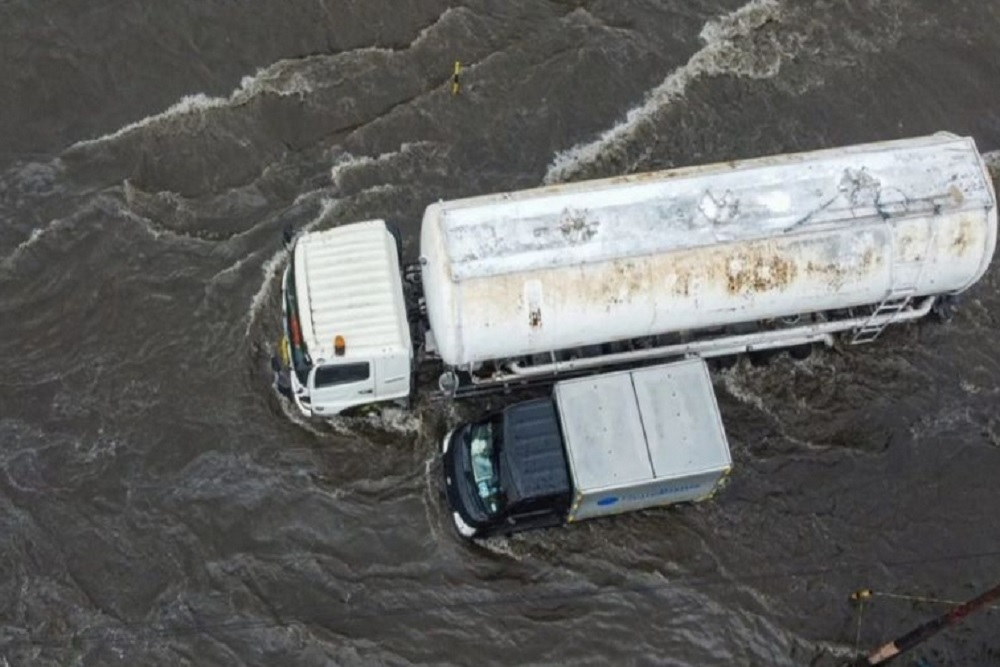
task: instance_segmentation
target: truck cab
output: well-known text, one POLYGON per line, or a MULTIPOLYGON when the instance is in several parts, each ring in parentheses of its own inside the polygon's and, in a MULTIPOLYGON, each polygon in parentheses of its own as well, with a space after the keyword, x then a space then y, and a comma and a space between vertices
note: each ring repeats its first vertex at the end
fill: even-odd
POLYGON ((407 398, 410 394, 413 357, 403 289, 397 240, 382 219, 304 235, 296 241, 292 251, 292 259, 282 278, 282 319, 284 335, 281 345, 281 355, 289 374, 290 395, 297 408, 306 416, 334 416, 351 407, 407 398))
POLYGON ((445 437, 442 447, 446 489, 454 523, 459 533, 465 538, 479 538, 562 524, 569 508, 572 490, 556 407, 551 397, 514 404, 499 412, 456 428, 445 437))

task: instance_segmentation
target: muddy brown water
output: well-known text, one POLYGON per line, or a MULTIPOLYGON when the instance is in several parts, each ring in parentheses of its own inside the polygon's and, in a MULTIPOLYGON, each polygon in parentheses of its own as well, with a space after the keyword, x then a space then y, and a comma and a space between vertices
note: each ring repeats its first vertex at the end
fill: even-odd
MULTIPOLYGON (((941 611, 940 605, 879 598, 866 605, 861 622, 847 595, 859 588, 947 599, 968 598, 1000 576, 1000 411, 1000 261, 967 296, 954 322, 898 327, 870 346, 826 350, 799 364, 782 355, 763 368, 743 362, 714 376, 736 463, 729 485, 709 504, 651 511, 471 546, 455 538, 438 492, 437 446, 447 426, 486 407, 483 401, 313 425, 294 419, 269 388, 265 364, 276 337, 282 229, 317 229, 380 216, 400 224, 411 256, 423 207, 440 198, 947 130, 973 136, 983 151, 1000 150, 1000 3, 947 0, 752 0, 391 2, 131 3, 7 2, 0 10, 0 352, 0 665, 805 665, 876 645, 941 611), (453 61, 465 63, 460 95, 449 90, 453 61)), ((913 655, 934 666, 1000 663, 1000 619, 990 610, 939 636, 913 655)))

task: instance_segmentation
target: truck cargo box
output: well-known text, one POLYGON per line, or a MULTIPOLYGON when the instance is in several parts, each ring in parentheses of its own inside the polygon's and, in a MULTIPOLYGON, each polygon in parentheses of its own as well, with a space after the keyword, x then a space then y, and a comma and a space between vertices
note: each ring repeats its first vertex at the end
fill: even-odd
POLYGON ((672 503, 704 499, 712 493, 731 468, 731 457, 723 424, 707 367, 702 360, 692 359, 666 365, 563 381, 555 385, 554 392, 575 492, 568 518, 569 522, 672 503))

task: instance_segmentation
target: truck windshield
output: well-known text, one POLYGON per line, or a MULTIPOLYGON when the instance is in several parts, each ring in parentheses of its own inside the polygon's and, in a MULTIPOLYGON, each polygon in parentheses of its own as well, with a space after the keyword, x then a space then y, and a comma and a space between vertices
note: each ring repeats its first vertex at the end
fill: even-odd
POLYGON ((494 445, 495 439, 499 434, 499 424, 489 421, 473 425, 469 432, 471 464, 473 480, 484 508, 488 515, 492 516, 496 515, 500 507, 500 490, 499 477, 497 469, 497 451, 494 445))

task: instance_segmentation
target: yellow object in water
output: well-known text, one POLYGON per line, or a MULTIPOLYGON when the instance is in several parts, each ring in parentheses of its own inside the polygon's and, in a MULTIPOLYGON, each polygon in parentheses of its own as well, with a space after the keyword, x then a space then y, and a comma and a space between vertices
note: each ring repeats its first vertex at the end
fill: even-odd
POLYGON ((290 355, 288 341, 287 336, 283 335, 279 341, 278 345, 280 352, 282 361, 285 367, 290 367, 290 355))
POLYGON ((861 589, 852 593, 850 597, 852 601, 862 601, 871 598, 874 592, 870 589, 861 589))
POLYGON ((452 94, 457 95, 460 90, 460 83, 459 78, 462 69, 460 61, 455 61, 454 66, 454 71, 452 79, 452 94))

